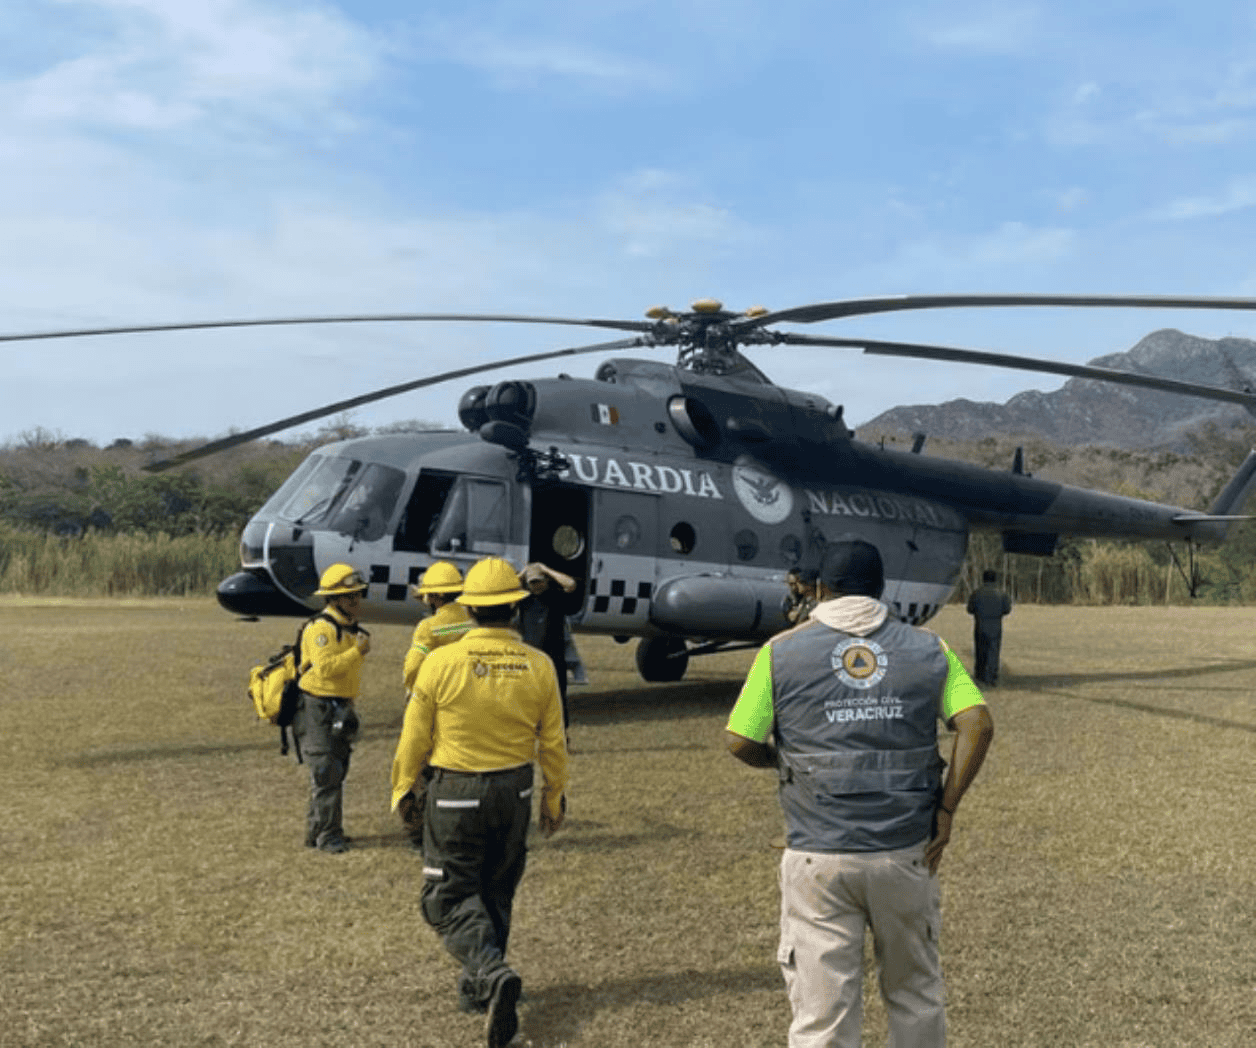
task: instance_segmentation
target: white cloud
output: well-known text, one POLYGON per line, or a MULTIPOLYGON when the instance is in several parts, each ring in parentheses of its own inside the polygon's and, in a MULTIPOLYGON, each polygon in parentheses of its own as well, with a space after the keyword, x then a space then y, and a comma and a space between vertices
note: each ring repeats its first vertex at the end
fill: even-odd
POLYGON ((1004 4, 997 3, 964 12, 947 11, 943 16, 927 15, 921 32, 927 42, 937 49, 988 54, 1008 54, 1020 52, 1030 44, 1037 34, 1041 20, 1041 13, 1035 5, 1010 3, 1004 4))
POLYGON ((342 88, 363 82, 376 72, 380 49, 368 35, 330 8, 277 10, 250 0, 60 0, 62 4, 93 8, 114 18, 114 36, 94 53, 66 57, 34 78, 8 86, 9 111, 24 121, 42 124, 70 122, 136 129, 171 129, 203 118, 224 106, 285 117, 324 103, 342 88))
POLYGON ((953 235, 923 237, 902 246, 896 255, 877 268, 882 273, 881 286, 903 288, 913 287, 936 288, 973 286, 1003 287, 1016 282, 1018 273, 1029 273, 1058 264, 1076 252, 1078 243, 1077 232, 1061 227, 1036 227, 1010 220, 991 230, 971 236, 953 235))
POLYGON ((721 250, 749 237, 749 228, 727 209, 696 199, 697 194, 677 175, 657 169, 643 169, 623 178, 598 200, 597 211, 599 224, 620 243, 625 254, 644 258, 655 257, 679 248, 696 251, 721 250))
POLYGON ((1170 202, 1153 213, 1154 218, 1172 221, 1186 221, 1217 216, 1250 209, 1256 205, 1256 176, 1250 175, 1232 180, 1220 195, 1183 197, 1170 202))
POLYGON ((544 39, 527 30, 493 29, 468 22, 431 22, 423 29, 420 50, 427 50, 440 59, 473 68, 489 75, 500 88, 516 88, 552 82, 612 93, 655 91, 670 85, 672 77, 664 68, 635 58, 626 58, 595 45, 564 38, 560 33, 544 39))

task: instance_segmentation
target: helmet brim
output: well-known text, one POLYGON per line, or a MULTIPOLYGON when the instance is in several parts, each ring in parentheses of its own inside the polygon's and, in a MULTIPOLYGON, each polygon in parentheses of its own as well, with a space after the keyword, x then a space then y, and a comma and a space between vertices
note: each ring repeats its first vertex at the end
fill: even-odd
POLYGON ((495 606, 516 603, 530 596, 530 594, 522 588, 493 594, 478 593, 470 595, 465 593, 456 599, 456 603, 473 608, 479 606, 495 606))

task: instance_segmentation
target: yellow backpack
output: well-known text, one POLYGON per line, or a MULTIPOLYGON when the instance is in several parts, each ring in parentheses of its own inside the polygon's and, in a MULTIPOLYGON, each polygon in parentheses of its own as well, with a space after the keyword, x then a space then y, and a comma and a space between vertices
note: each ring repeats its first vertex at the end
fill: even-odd
MULTIPOLYGON (((340 631, 340 624, 327 614, 321 613, 302 624, 292 645, 286 645, 266 662, 251 669, 247 691, 253 703, 258 718, 279 727, 281 742, 280 753, 285 756, 289 751, 288 728, 292 725, 300 698, 299 679, 310 665, 298 666, 304 629, 311 623, 320 618, 330 622, 340 631)), ((296 749, 298 762, 303 761, 298 743, 296 749)))

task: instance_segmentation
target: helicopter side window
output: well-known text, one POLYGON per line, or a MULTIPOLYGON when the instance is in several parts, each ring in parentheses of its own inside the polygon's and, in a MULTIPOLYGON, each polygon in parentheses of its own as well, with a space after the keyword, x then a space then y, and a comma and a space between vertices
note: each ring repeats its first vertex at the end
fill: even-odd
POLYGON ((333 530, 350 535, 357 541, 377 541, 383 537, 405 480, 405 473, 395 468, 372 463, 359 472, 357 482, 343 499, 329 525, 333 530))
POLYGON ((683 555, 687 555, 692 552, 696 544, 697 537, 693 526, 686 522, 680 522, 673 527, 670 533, 670 545, 672 550, 683 555))
POLYGON ((337 458, 326 458, 321 461, 298 491, 284 504, 277 515, 283 519, 297 524, 312 525, 323 519, 352 483, 361 466, 360 461, 337 458))
POLYGON ((734 537, 734 542, 738 559, 742 561, 752 561, 759 553, 759 541, 757 535, 746 528, 737 532, 734 537))
POLYGON ((782 560, 791 567, 799 564, 802 558, 802 543, 796 535, 788 534, 781 540, 780 551, 782 560))
POLYGON ((499 482, 465 477, 459 477, 451 493, 433 538, 431 547, 433 551, 466 551, 490 553, 503 552, 507 537, 507 495, 505 485, 499 482))
POLYGON ((456 479, 455 475, 424 470, 420 474, 398 526, 394 549, 401 551, 427 552, 430 548, 445 506, 456 479))

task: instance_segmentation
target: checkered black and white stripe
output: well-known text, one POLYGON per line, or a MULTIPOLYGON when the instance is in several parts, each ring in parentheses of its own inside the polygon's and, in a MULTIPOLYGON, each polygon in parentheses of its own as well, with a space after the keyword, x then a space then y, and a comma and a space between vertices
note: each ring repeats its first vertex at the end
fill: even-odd
POLYGON ((648 613, 648 605, 652 597, 653 585, 650 581, 635 581, 618 578, 595 578, 590 580, 588 609, 592 615, 623 617, 635 617, 648 613))
POLYGON ((368 598, 402 602, 408 599, 410 586, 416 585, 426 569, 427 565, 381 564, 371 564, 368 570, 368 598))

